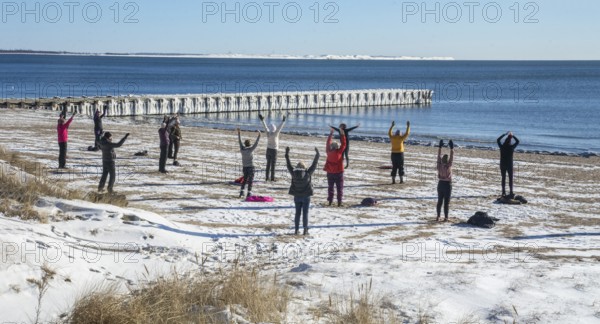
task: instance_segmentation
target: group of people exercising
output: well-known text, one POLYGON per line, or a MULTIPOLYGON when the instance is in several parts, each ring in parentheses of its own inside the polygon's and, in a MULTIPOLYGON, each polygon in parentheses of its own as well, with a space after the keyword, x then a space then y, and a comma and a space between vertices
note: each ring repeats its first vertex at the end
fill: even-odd
MULTIPOLYGON (((349 133, 361 126, 348 127, 343 123, 336 127, 330 126, 330 131, 325 145, 326 161, 323 170, 327 173, 328 189, 327 202, 331 207, 335 195, 338 207, 342 207, 344 187, 344 172, 349 166, 349 133), (339 135, 339 142, 332 141, 336 131, 339 135)), ((285 148, 286 167, 291 176, 289 194, 294 197, 295 209, 295 234, 299 234, 299 224, 302 217, 304 235, 308 235, 308 216, 311 197, 314 193, 312 182, 312 176, 316 169, 320 156, 319 150, 315 147, 316 154, 310 167, 299 161, 294 167, 290 160, 290 147, 285 148)), ((116 156, 114 149, 123 145, 128 138, 129 132, 118 142, 114 143, 110 132, 103 132, 102 118, 106 116, 106 109, 102 114, 97 110, 94 115, 94 133, 95 141, 94 150, 101 150, 103 171, 98 188, 99 193, 103 191, 108 177, 108 192, 113 193, 115 178, 115 162, 116 156)), ((447 143, 451 153, 442 155, 444 141, 440 139, 437 158, 438 187, 437 185, 438 199, 436 207, 437 216, 436 220, 440 221, 442 206, 444 213, 444 221, 448 221, 449 207, 452 190, 452 168, 454 156, 454 144, 452 140, 447 143)), ((166 165, 167 158, 173 158, 173 165, 179 165, 177 158, 180 146, 181 134, 179 115, 165 116, 158 131, 160 146, 159 172, 167 174, 166 165)), ((519 144, 519 139, 509 131, 496 139, 500 150, 500 165, 502 180, 502 196, 513 199, 513 156, 515 149, 519 144), (509 195, 505 190, 507 173, 509 180, 509 195)), ((247 140, 242 141, 240 128, 237 128, 238 141, 242 159, 243 180, 241 182, 240 197, 251 197, 255 174, 254 153, 261 138, 261 132, 257 130, 257 136, 254 142, 247 140)), ((404 158, 405 142, 410 134, 410 122, 406 122, 406 129, 404 133, 399 130, 394 131, 396 122, 392 122, 388 132, 391 145, 391 170, 392 184, 396 183, 397 175, 401 184, 405 181, 404 158)), ((263 115, 258 114, 267 136, 267 143, 265 181, 276 182, 275 171, 279 146, 279 136, 286 122, 285 115, 277 126, 273 123, 268 126, 263 115)), ((66 168, 66 156, 68 136, 68 129, 76 113, 66 120, 66 110, 62 110, 57 126, 59 149, 59 168, 66 168)))

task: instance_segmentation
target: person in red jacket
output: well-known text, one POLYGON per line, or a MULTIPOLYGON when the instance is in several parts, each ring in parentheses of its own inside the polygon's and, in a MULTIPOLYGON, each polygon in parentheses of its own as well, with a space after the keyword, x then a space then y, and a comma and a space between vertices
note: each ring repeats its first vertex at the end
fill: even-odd
POLYGON ((344 166, 343 157, 346 147, 346 138, 344 132, 340 132, 340 144, 336 143, 337 142, 332 143, 332 139, 334 130, 332 127, 329 136, 327 140, 326 147, 327 159, 323 170, 327 172, 328 186, 328 201, 330 206, 332 204, 334 193, 334 183, 337 190, 337 195, 338 207, 342 207, 344 178, 343 180, 344 166))
POLYGON ((76 113, 75 111, 68 121, 65 121, 66 116, 66 112, 61 113, 59 120, 58 118, 57 129, 59 149, 59 169, 66 169, 66 159, 68 136, 68 129, 76 113))

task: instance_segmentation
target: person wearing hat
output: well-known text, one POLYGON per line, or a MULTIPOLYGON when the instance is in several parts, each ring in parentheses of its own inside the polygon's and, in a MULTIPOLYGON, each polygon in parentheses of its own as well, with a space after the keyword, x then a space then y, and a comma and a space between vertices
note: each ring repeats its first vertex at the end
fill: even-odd
POLYGON ((344 165, 343 156, 346 146, 346 138, 344 132, 340 132, 340 140, 341 144, 332 141, 334 130, 332 127, 327 141, 326 146, 327 159, 323 170, 327 172, 328 186, 328 202, 330 206, 333 202, 334 192, 334 185, 336 186, 338 207, 342 207, 344 180, 344 165))
POLYGON ((96 142, 96 146, 102 150, 102 175, 99 184, 98 188, 98 192, 102 192, 104 188, 107 178, 109 175, 108 188, 108 193, 113 193, 113 188, 116 177, 116 172, 115 163, 116 155, 114 149, 122 146, 130 134, 128 133, 117 143, 112 143, 112 134, 109 132, 105 132, 101 140, 96 142))
POLYGON ((507 172, 509 179, 509 188, 510 192, 508 197, 512 199, 514 198, 513 187, 513 157, 515 148, 520 144, 520 140, 509 131, 502 135, 497 139, 497 143, 500 149, 500 167, 502 180, 502 196, 505 197, 506 195, 505 187, 506 183, 506 178, 507 172), (506 135, 506 139, 503 144, 501 141, 506 135), (514 137, 515 142, 513 145, 511 142, 514 137))
POLYGON ((437 158, 438 185, 437 189, 438 195, 438 200, 436 208, 437 216, 436 221, 440 220, 442 204, 443 205, 445 218, 444 221, 448 221, 449 209, 449 203, 451 198, 452 186, 452 169, 454 149, 454 145, 452 140, 449 141, 450 155, 444 154, 446 155, 441 156, 442 148, 444 144, 443 140, 440 140, 437 158))
POLYGON ((242 144, 241 136, 241 132, 240 128, 237 128, 238 139, 241 153, 242 157, 243 175, 243 181, 242 186, 240 192, 240 197, 243 197, 246 184, 248 186, 247 197, 252 196, 252 187, 255 173, 255 169, 253 161, 253 153, 257 146, 259 142, 261 135, 261 131, 257 130, 258 135, 253 146, 250 140, 245 140, 242 144))
POLYGON ((400 178, 400 183, 403 183, 403 178, 405 174, 404 167, 404 142, 410 134, 410 121, 407 121, 407 126, 406 131, 403 135, 398 129, 393 135, 393 129, 395 125, 395 121, 393 121, 389 129, 388 134, 392 147, 391 153, 392 167, 391 178, 392 176, 392 184, 396 184, 395 179, 398 174, 400 178))
POLYGON ((304 230, 302 235, 308 235, 308 219, 311 197, 313 194, 312 175, 316 169, 320 155, 318 150, 316 147, 315 150, 316 154, 310 167, 307 169, 305 164, 302 162, 297 163, 296 168, 292 167, 289 156, 290 147, 286 147, 286 151, 285 156, 287 168, 291 176, 291 183, 289 191, 290 195, 294 196, 295 211, 295 235, 299 235, 299 229, 300 217, 302 214, 302 221, 304 230))
POLYGON ((285 124, 286 120, 286 116, 283 116, 282 122, 276 128, 275 124, 271 124, 270 127, 267 127, 264 116, 259 113, 259 117, 266 131, 267 139, 267 153, 266 151, 267 164, 265 174, 266 181, 269 181, 269 178, 273 183, 275 180, 275 169, 277 158, 279 143, 279 136, 281 131, 285 124))
POLYGON ((159 168, 159 172, 163 173, 167 173, 166 167, 168 148, 170 143, 169 134, 167 129, 167 125, 164 121, 161 125, 160 129, 158 130, 160 142, 160 149, 159 168))
POLYGON ((73 119, 77 112, 74 112, 70 119, 66 122, 66 109, 61 113, 59 118, 57 122, 57 130, 59 149, 59 159, 58 157, 59 163, 59 169, 65 169, 66 167, 67 141, 68 143, 68 129, 73 119))

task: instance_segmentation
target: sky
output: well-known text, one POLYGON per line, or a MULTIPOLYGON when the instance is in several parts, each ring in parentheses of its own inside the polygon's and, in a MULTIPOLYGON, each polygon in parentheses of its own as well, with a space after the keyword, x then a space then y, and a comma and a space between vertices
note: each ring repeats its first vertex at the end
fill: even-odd
POLYGON ((587 0, 571 1, 546 0, 534 2, 526 0, 494 1, 361 1, 355 0, 335 1, 321 0, 299 1, 258 0, 248 1, 208 1, 188 0, 166 1, 73 1, 1 1, 0 16, 1 49, 23 49, 103 53, 108 52, 131 53, 136 52, 214 54, 230 54, 339 55, 449 57, 466 60, 600 60, 600 44, 597 40, 600 29, 600 1, 587 0))

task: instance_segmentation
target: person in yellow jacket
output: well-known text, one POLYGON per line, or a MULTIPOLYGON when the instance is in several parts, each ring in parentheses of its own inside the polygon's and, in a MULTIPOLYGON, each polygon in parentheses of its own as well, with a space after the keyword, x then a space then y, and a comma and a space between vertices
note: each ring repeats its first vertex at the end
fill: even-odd
POLYGON ((395 121, 393 121, 389 130, 388 135, 390 139, 392 147, 391 154, 392 166, 392 170, 391 174, 392 178, 392 184, 396 184, 395 180, 397 173, 400 178, 400 183, 403 183, 403 178, 405 174, 404 169, 404 142, 408 137, 410 133, 410 121, 407 121, 407 126, 406 131, 403 135, 398 129, 393 135, 393 129, 395 126, 395 121))

